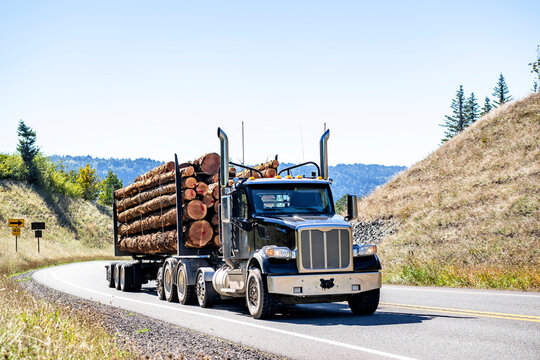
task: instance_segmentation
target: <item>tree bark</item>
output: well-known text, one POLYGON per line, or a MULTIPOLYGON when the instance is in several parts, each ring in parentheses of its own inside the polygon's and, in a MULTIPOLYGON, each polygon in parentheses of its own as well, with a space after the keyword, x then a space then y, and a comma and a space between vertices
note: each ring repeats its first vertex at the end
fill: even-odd
POLYGON ((191 223, 188 227, 186 234, 185 244, 187 247, 198 248, 204 247, 213 237, 214 233, 213 227, 208 221, 204 220, 200 220, 191 223))
MULTIPOLYGON (((175 177, 175 171, 171 171, 163 174, 156 175, 142 181, 136 182, 128 186, 115 191, 114 194, 115 199, 123 199, 134 195, 139 192, 164 184, 174 181, 175 177)), ((193 167, 187 167, 180 170, 180 175, 182 178, 182 183, 186 182, 185 179, 191 179, 187 176, 193 175, 194 171, 193 167)), ((194 182, 193 186, 181 186, 187 188, 192 188, 196 186, 196 181, 193 177, 193 182, 187 182, 191 184, 194 182)))
POLYGON ((159 232, 150 234, 128 237, 119 240, 118 247, 120 251, 138 254, 176 254, 177 250, 177 233, 176 229, 171 231, 159 232))
POLYGON ((160 174, 172 171, 174 170, 174 162, 168 162, 166 163, 161 165, 153 169, 152 169, 145 173, 135 178, 134 182, 139 182, 160 174))
MULTIPOLYGON (((262 172, 264 177, 273 177, 276 175, 276 169, 278 168, 279 164, 280 163, 276 160, 271 160, 271 161, 252 167, 262 172), (265 174, 265 170, 269 170, 267 169, 274 169, 274 171, 268 172, 268 176, 265 174), (273 173, 273 176, 269 176, 272 175, 273 173)), ((256 178, 260 178, 260 174, 254 171, 251 174, 251 170, 247 169, 236 174, 236 177, 243 177, 243 178, 252 176, 256 178)))
POLYGON ((170 194, 174 194, 176 190, 175 184, 172 183, 149 190, 140 193, 135 196, 126 198, 118 201, 116 203, 117 212, 121 212, 125 210, 133 207, 150 200, 159 196, 170 194))
POLYGON ((215 199, 219 199, 219 184, 217 183, 213 183, 208 185, 208 192, 211 193, 214 198, 215 199))

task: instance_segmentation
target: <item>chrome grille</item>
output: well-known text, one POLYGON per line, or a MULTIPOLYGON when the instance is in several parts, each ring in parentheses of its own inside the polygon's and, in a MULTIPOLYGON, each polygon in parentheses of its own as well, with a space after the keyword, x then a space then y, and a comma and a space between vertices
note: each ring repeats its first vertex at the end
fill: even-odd
POLYGON ((350 229, 336 228, 308 228, 299 230, 298 239, 299 240, 298 247, 298 264, 300 272, 311 272, 323 270, 346 271, 352 270, 352 259, 351 238, 350 229))

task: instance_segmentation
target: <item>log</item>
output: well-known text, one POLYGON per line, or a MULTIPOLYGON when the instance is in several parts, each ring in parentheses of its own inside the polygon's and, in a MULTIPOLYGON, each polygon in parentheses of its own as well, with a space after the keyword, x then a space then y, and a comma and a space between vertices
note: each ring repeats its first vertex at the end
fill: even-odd
MULTIPOLYGON (((153 230, 175 225, 177 224, 176 217, 176 207, 165 210, 163 213, 143 217, 141 220, 136 220, 126 224, 121 224, 118 228, 118 233, 123 236, 123 235, 130 236, 128 235, 139 234, 144 235, 144 233, 153 230)), ((188 203, 183 205, 183 220, 186 221, 203 219, 207 213, 207 207, 199 200, 193 200, 188 203)))
POLYGON ((214 210, 217 214, 219 209, 219 207, 218 209, 219 203, 219 201, 216 201, 214 204, 214 210))
POLYGON ((204 196, 208 191, 208 186, 206 183, 199 181, 195 189, 196 193, 201 196, 204 196))
POLYGON ((116 202, 117 211, 120 212, 133 207, 150 200, 159 196, 175 193, 176 189, 175 185, 176 184, 172 183, 149 190, 140 193, 133 197, 129 197, 116 202))
POLYGON ((196 179, 193 177, 187 177, 181 179, 181 188, 187 188, 194 189, 197 185, 198 184, 196 179))
POLYGON ((274 178, 277 174, 277 172, 275 168, 269 168, 262 171, 264 177, 267 178, 274 178))
POLYGON ((197 167, 198 172, 201 172, 207 175, 212 175, 216 174, 220 166, 221 161, 220 156, 216 153, 208 153, 195 160, 194 163, 197 167))
POLYGON ((215 235, 213 239, 213 242, 212 242, 215 247, 221 247, 221 243, 219 234, 217 235, 215 235))
POLYGON ((211 193, 214 198, 215 199, 219 199, 219 184, 217 183, 213 183, 208 185, 208 192, 211 193))
MULTIPOLYGON (((164 184, 167 184, 174 181, 175 177, 175 171, 171 171, 163 174, 156 175, 142 181, 136 182, 126 187, 116 190, 114 194, 115 199, 121 199, 132 196, 139 192, 164 184)), ((182 177, 182 181, 189 179, 188 175, 189 176, 193 175, 194 171, 193 167, 187 167, 180 170, 180 177, 182 177)), ((196 180, 193 178, 194 183, 193 186, 181 186, 188 188, 194 188, 196 185, 196 180)), ((188 182, 191 184, 193 182, 188 182)))
MULTIPOLYGON (((264 171, 268 169, 272 169, 276 170, 280 163, 276 160, 271 160, 271 161, 252 167, 262 172, 264 177, 268 177, 266 176, 264 171)), ((256 178, 260 178, 260 176, 257 172, 253 171, 251 175, 251 171, 252 170, 246 169, 235 175, 238 177, 243 178, 252 176, 256 178)), ((270 175, 273 173, 273 176, 267 176, 271 177, 275 176, 276 172, 271 172, 267 174, 269 174, 270 175)))
MULTIPOLYGON (((118 212, 117 221, 124 223, 136 218, 150 213, 162 209, 167 209, 172 206, 176 205, 176 193, 171 195, 166 195, 158 197, 122 212, 118 212)), ((188 202, 192 200, 196 197, 196 192, 192 189, 186 189, 182 191, 182 198, 183 202, 188 202)))
POLYGON ((210 194, 209 195, 208 193, 204 195, 202 199, 203 203, 205 204, 208 209, 212 208, 215 202, 215 201, 214 197, 210 194))
POLYGON ((213 238, 214 232, 212 225, 208 221, 204 220, 198 220, 200 221, 195 221, 190 224, 187 229, 185 239, 185 243, 186 247, 197 248, 203 247, 213 238))
POLYGON ((211 224, 215 226, 219 225, 219 218, 218 214, 214 214, 211 220, 211 224))
POLYGON ((166 163, 161 165, 157 167, 152 169, 145 173, 141 175, 140 175, 134 179, 134 182, 139 182, 157 175, 164 173, 169 172, 174 170, 175 163, 173 162, 168 162, 166 163))
POLYGON ((177 233, 176 229, 171 231, 159 232, 155 233, 130 237, 120 239, 118 243, 118 248, 120 251, 139 254, 143 253, 146 254, 176 254, 177 250, 177 233))
MULTIPOLYGON (((211 183, 218 183, 219 178, 219 174, 217 172, 216 174, 209 178, 208 181, 209 185, 211 183)), ((229 178, 231 179, 237 176, 237 173, 236 169, 231 167, 230 169, 229 167, 229 178)))

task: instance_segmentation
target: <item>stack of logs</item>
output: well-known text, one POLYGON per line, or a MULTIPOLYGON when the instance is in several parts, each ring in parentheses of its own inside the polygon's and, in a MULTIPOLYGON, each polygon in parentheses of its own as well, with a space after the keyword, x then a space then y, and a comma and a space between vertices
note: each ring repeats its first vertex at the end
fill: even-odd
MULTIPOLYGON (((138 254, 177 254, 177 224, 175 170, 175 162, 168 162, 137 177, 134 183, 114 192, 118 226, 118 249, 124 252, 138 254)), ((220 156, 215 153, 209 153, 192 162, 184 163, 178 166, 182 196, 182 220, 184 245, 191 248, 220 247, 218 210, 219 198, 218 171, 220 164, 220 156)), ((264 177, 275 177, 279 163, 274 160, 254 167, 262 172, 264 177)), ((230 168, 229 177, 261 177, 258 173, 245 170, 236 174, 235 168, 230 168)))

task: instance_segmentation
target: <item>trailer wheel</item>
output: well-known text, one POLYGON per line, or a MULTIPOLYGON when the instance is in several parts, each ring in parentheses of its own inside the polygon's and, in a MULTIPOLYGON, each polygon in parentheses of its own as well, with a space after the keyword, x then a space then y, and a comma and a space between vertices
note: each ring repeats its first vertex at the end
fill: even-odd
POLYGON ((177 292, 178 300, 181 304, 186 305, 191 305, 195 304, 196 300, 196 291, 194 285, 188 285, 187 276, 185 268, 181 263, 178 267, 177 278, 177 292))
POLYGON ((121 265, 120 271, 120 275, 121 291, 126 292, 132 290, 133 288, 132 283, 133 285, 133 266, 134 265, 125 263, 121 265))
POLYGON ((171 262, 166 262, 164 267, 163 274, 163 286, 165 298, 168 302, 174 302, 178 301, 177 291, 176 290, 176 286, 173 281, 173 268, 171 262))
POLYGON ((246 303, 249 311, 252 317, 258 319, 268 318, 274 316, 276 302, 275 297, 268 292, 266 285, 263 280, 260 269, 256 268, 250 269, 247 281, 246 298, 246 303))
POLYGON ((213 306, 216 298, 216 293, 214 289, 211 281, 205 281, 205 277, 203 272, 199 271, 197 275, 197 279, 195 287, 196 287, 196 294, 198 303, 200 307, 205 308, 209 308, 213 306))
POLYGON ((348 301, 350 308, 354 315, 370 315, 374 313, 377 309, 379 303, 380 293, 380 289, 376 289, 353 295, 348 301))
POLYGON ((119 290, 121 285, 120 282, 120 264, 115 264, 114 269, 114 284, 116 289, 119 290))
POLYGON ((116 265, 116 263, 112 263, 107 267, 106 280, 107 278, 108 285, 110 288, 114 288, 115 287, 114 276, 114 269, 116 265))
POLYGON ((165 299, 164 289, 163 282, 163 267, 159 267, 156 278, 156 287, 158 299, 163 300, 165 299))

